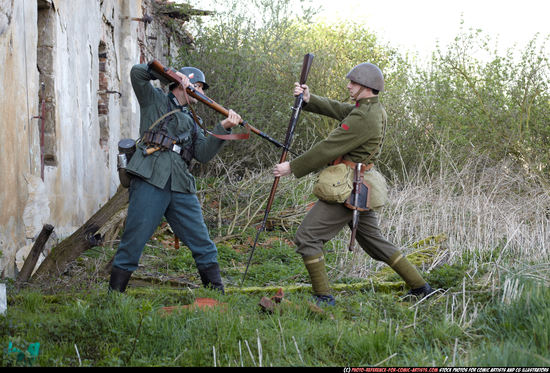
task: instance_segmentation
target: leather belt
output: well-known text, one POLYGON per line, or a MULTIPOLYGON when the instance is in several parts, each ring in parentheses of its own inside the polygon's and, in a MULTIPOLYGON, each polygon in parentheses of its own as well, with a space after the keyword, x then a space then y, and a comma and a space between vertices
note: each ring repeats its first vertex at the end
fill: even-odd
MULTIPOLYGON (((344 159, 343 156, 339 156, 336 160, 334 160, 332 164, 335 165, 340 164, 338 163, 343 163, 350 167, 350 168, 355 169, 355 168, 357 164, 358 163, 344 159)), ((361 174, 365 172, 365 171, 369 171, 374 166, 373 162, 368 164, 362 164, 361 170, 361 174)))

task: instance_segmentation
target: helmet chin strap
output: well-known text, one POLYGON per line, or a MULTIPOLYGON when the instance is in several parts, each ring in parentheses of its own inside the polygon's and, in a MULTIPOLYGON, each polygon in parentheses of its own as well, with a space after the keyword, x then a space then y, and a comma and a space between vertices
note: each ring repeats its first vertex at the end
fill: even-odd
POLYGON ((361 85, 360 84, 360 89, 357 91, 358 92, 351 97, 356 101, 358 101, 358 98, 361 94, 366 88, 365 86, 361 85))

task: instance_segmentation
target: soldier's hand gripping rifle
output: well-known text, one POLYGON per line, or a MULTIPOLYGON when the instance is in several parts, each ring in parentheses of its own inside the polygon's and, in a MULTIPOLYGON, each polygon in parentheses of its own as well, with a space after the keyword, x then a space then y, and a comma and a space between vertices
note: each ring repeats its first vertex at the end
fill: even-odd
MULTIPOLYGON (((296 96, 294 106, 292 109, 292 113, 287 131, 284 147, 279 163, 285 162, 287 156, 288 150, 290 147, 294 133, 296 124, 303 104, 303 94, 296 96)), ((257 232, 256 236, 241 283, 241 287, 242 287, 258 241, 260 233, 264 230, 278 184, 280 177, 275 177, 268 200, 264 215, 264 217, 261 225, 257 232)), ((310 70, 314 55, 309 53, 304 56, 299 84, 305 84, 310 70)))
MULTIPOLYGON (((216 111, 227 117, 229 114, 229 110, 220 105, 210 98, 196 90, 191 84, 186 90, 187 94, 216 111)), ((165 78, 174 83, 181 84, 181 77, 177 75, 175 71, 162 65, 158 60, 153 60, 147 65, 153 70, 165 78)), ((240 125, 249 129, 250 131, 267 140, 278 147, 283 148, 289 151, 293 154, 287 147, 260 130, 254 127, 245 121, 241 119, 240 125)))

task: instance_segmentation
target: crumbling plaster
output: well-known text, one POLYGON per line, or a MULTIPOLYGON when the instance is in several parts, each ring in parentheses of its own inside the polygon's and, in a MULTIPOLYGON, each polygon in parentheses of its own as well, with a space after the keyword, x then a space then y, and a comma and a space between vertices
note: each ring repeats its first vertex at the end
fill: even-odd
POLYGON ((129 81, 130 67, 145 57, 164 60, 170 52, 162 51, 167 44, 160 38, 155 45, 148 45, 148 33, 154 28, 163 28, 154 21, 149 25, 135 20, 151 9, 151 0, 0 0, 0 105, 0 138, 3 154, 0 158, 0 174, 3 182, 0 191, 0 277, 15 277, 18 270, 16 257, 21 265, 44 224, 54 225, 54 237, 63 238, 71 234, 96 212, 116 192, 119 182, 116 167, 117 142, 124 137, 138 137, 139 109, 129 81), (55 163, 44 165, 44 179, 41 178, 40 115, 41 103, 39 99, 40 75, 37 67, 38 17, 37 5, 50 7, 52 26, 51 79, 43 79, 53 84, 50 110, 45 117, 54 122, 55 135, 47 141, 55 141, 55 163), (101 40, 107 50, 108 60, 106 77, 109 90, 116 92, 106 95, 109 110, 100 129, 98 109, 99 73, 99 47, 101 40))

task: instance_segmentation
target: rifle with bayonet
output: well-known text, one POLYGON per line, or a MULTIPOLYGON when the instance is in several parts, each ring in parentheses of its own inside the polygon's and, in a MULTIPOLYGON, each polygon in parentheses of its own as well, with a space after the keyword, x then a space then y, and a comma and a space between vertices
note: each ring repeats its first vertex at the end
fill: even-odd
MULTIPOLYGON (((224 107, 205 95, 196 90, 191 84, 186 90, 187 94, 216 111, 227 117, 229 114, 229 110, 224 107)), ((170 68, 164 66, 157 60, 153 60, 148 64, 149 68, 156 72, 171 82, 181 84, 181 78, 177 75, 175 71, 170 68)), ((254 127, 244 120, 241 119, 239 124, 262 138, 267 140, 278 147, 289 151, 293 154, 287 147, 260 130, 254 127)))
MULTIPOLYGON (((290 147, 294 133, 296 124, 303 105, 303 94, 296 96, 294 105, 288 127, 285 142, 279 163, 285 162, 287 156, 288 150, 290 147)), ((241 287, 242 287, 258 241, 260 233, 264 230, 273 201, 280 177, 275 177, 268 200, 264 214, 264 217, 261 225, 257 232, 256 236, 241 283, 241 287)), ((305 84, 310 70, 314 55, 309 53, 304 56, 300 78, 300 85, 305 84)))

